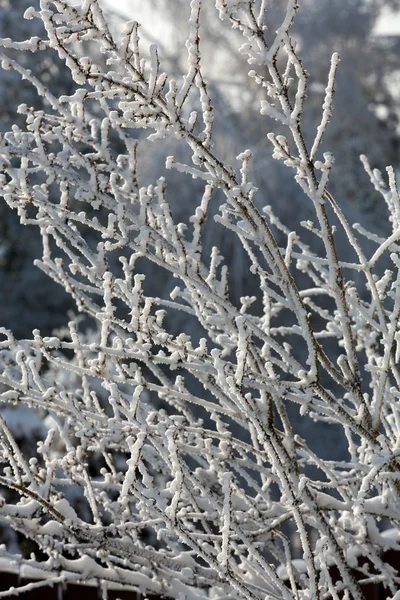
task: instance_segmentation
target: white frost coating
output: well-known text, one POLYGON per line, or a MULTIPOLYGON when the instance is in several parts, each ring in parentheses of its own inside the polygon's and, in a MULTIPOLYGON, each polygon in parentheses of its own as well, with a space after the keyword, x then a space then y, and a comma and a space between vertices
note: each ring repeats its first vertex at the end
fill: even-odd
POLYGON ((386 238, 349 225, 331 192, 330 176, 336 165, 333 154, 321 151, 324 134, 332 118, 338 54, 333 54, 319 121, 312 138, 304 135, 303 114, 314 91, 291 29, 298 9, 311 19, 313 13, 294 0, 285 3, 280 19, 268 1, 216 0, 215 35, 219 16, 243 38, 238 50, 251 65, 249 91, 259 84, 265 124, 277 129, 267 134, 273 158, 284 163, 314 215, 292 228, 279 221, 270 207, 259 210, 264 195, 256 187, 265 158, 259 149, 236 151, 238 163, 228 164, 219 150, 224 140, 215 140, 213 103, 203 67, 202 42, 202 1, 194 0, 186 8, 186 67, 182 76, 165 73, 162 49, 141 43, 139 23, 130 22, 116 39, 97 0, 75 4, 40 0, 40 10, 27 10, 26 18, 42 19, 44 34, 24 41, 0 40, 2 66, 29 81, 46 102, 40 110, 21 104, 18 125, 0 136, 0 194, 26 225, 37 225, 43 242, 43 257, 35 263, 70 294, 80 315, 49 337, 34 329, 31 339, 17 340, 10 331, 0 328, 0 459, 1 521, 36 542, 42 558, 17 556, 15 546, 0 548, 0 568, 11 563, 39 580, 18 592, 49 584, 84 580, 87 584, 173 598, 320 600, 345 595, 360 600, 370 584, 382 582, 386 595, 396 599, 399 578, 384 557, 387 551, 400 551, 400 369, 400 203, 394 169, 387 168, 387 178, 361 158, 373 187, 384 198, 392 230, 386 238), (58 96, 15 60, 21 50, 56 52, 75 82, 67 95, 58 96), (212 214, 234 249, 240 243, 247 255, 249 291, 238 294, 217 242, 207 230, 212 214), (334 425, 339 444, 349 448, 345 460, 323 459, 312 450, 321 423, 334 425), (139 172, 141 163, 157 165, 166 148, 177 150, 152 178, 139 172), (346 263, 337 257, 335 226, 352 249, 346 263), (301 237, 302 227, 318 241, 318 255, 301 237), (297 427, 290 422, 289 403, 299 406, 297 427), (354 233, 365 235, 372 247, 365 251, 354 233), (182 192, 191 213, 178 212, 182 192))
POLYGON ((321 123, 318 127, 316 136, 309 157, 314 158, 319 147, 320 146, 323 134, 326 129, 332 114, 333 97, 336 73, 340 59, 338 53, 333 53, 331 60, 331 66, 328 78, 328 84, 325 91, 325 96, 323 106, 323 110, 321 123))
POLYGON ((127 495, 136 478, 135 474, 137 467, 139 459, 139 454, 144 442, 146 435, 144 432, 139 432, 134 443, 132 437, 128 437, 126 441, 129 448, 131 452, 131 458, 127 460, 128 470, 125 476, 123 484, 121 489, 120 500, 122 501, 127 495))
MULTIPOLYGON (((293 567, 298 573, 303 574, 307 573, 307 567, 306 562, 302 559, 293 559, 291 562, 293 567)), ((287 567, 283 565, 280 565, 277 570, 277 574, 281 579, 286 580, 289 578, 287 567)))
POLYGON ((222 474, 222 492, 224 496, 222 514, 221 516, 222 520, 222 525, 221 529, 222 541, 221 552, 217 555, 217 559, 221 564, 221 566, 226 568, 229 560, 229 539, 231 519, 231 486, 230 488, 232 474, 228 472, 222 474))
POLYGON ((148 87, 148 93, 147 95, 149 100, 151 100, 153 96, 158 76, 159 65, 158 54, 158 49, 156 45, 152 44, 150 47, 151 66, 150 71, 148 87))
POLYGON ((260 111, 262 115, 266 115, 286 125, 288 120, 287 117, 278 110, 269 102, 265 100, 266 101, 262 100, 264 101, 261 101, 261 109, 260 111))
POLYGON ((66 499, 62 499, 54 502, 53 507, 67 519, 71 521, 79 521, 78 515, 75 510, 71 505, 66 499))

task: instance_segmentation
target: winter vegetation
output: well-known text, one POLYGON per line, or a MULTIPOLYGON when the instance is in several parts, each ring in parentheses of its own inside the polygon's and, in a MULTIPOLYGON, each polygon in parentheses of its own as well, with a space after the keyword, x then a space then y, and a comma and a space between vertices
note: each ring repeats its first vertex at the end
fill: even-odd
MULTIPOLYGON (((332 25, 339 2, 235 0, 176 2, 186 59, 145 40, 137 21, 127 22, 121 31, 99 0, 83 0, 76 6, 62 0, 42 0, 32 8, 26 3, 22 39, 0 38, 0 59, 9 95, 18 75, 24 99, 2 120, 0 142, 0 187, 3 204, 40 235, 42 251, 35 265, 71 299, 67 322, 51 333, 52 320, 23 337, 4 325, 0 330, 0 511, 1 527, 0 568, 16 568, 37 581, 0 593, 1 598, 49 585, 79 582, 99 586, 105 598, 110 588, 183 600, 268 599, 291 600, 362 599, 369 584, 380 582, 391 600, 400 598, 400 574, 385 559, 385 551, 400 551, 400 202, 394 165, 378 171, 376 164, 394 147, 396 111, 388 109, 379 128, 377 114, 393 91, 381 71, 367 108, 360 93, 354 108, 342 98, 343 117, 335 127, 335 93, 342 71, 352 72, 351 45, 328 57, 322 36, 313 50, 309 31, 318 32, 317 6, 325 6, 332 25), (222 88, 210 62, 221 46, 230 58, 222 88), (385 213, 383 225, 362 217, 360 205, 367 196, 385 213), (369 119, 371 131, 353 132, 354 112, 369 119), (229 132, 228 99, 242 114, 229 132), (251 150, 244 144, 231 160, 228 153, 249 135, 256 142, 251 150), (364 134, 369 136, 365 154, 353 161, 364 134), (245 88, 228 80, 246 74, 245 88), (327 143, 336 137, 337 158, 327 143), (318 76, 312 81, 306 61, 318 76), (323 61, 315 68, 314 53, 323 61)), ((348 2, 344 11, 356 10, 355 29, 372 17, 370 3, 348 2)), ((4 253, 25 251, 18 232, 4 244, 4 253)), ((15 8, 0 0, 0 7, 9 14, 15 8)))

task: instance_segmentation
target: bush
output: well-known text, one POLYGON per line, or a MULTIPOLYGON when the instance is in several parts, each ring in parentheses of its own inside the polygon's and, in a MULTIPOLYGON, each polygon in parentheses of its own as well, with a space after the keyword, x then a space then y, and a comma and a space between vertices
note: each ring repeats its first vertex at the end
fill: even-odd
POLYGON ((39 226, 44 255, 36 264, 74 299, 79 314, 66 327, 45 338, 35 329, 32 339, 18 341, 8 329, 2 328, 0 375, 2 403, 25 407, 25 427, 31 432, 35 423, 34 446, 23 447, 8 407, 0 415, 3 498, 0 513, 3 522, 31 542, 37 555, 2 546, 2 564, 18 564, 23 573, 40 577, 34 586, 78 581, 178 598, 363 598, 363 587, 378 580, 395 597, 400 577, 381 556, 399 547, 400 333, 399 259, 400 203, 393 168, 387 168, 388 182, 362 157, 364 168, 387 205, 391 230, 386 239, 349 223, 328 188, 335 157, 328 151, 321 155, 322 139, 331 119, 338 55, 332 56, 320 121, 310 144, 301 125, 307 105, 307 76, 291 30, 299 4, 290 0, 274 37, 268 29, 268 2, 217 0, 218 17, 238 30, 245 40, 239 51, 251 66, 249 85, 260 85, 266 96, 260 108, 268 123, 276 121, 275 133, 268 133, 274 157, 290 169, 316 219, 299 222, 307 238, 285 227, 268 206, 260 211, 250 149, 240 153, 234 166, 217 156, 213 138, 214 111, 203 73, 200 48, 201 1, 192 0, 187 28, 187 72, 179 83, 163 72, 156 45, 142 51, 137 22, 128 23, 120 37, 112 34, 97 0, 85 0, 76 8, 60 0, 41 0, 41 10, 28 9, 24 17, 41 19, 47 35, 22 42, 1 39, 2 48, 39 53, 52 48, 69 69, 75 85, 72 95, 59 95, 16 61, 2 53, 3 69, 13 69, 35 86, 49 108, 17 107, 26 124, 0 136, 2 196, 24 224, 39 226), (214 236, 230 235, 243 247, 251 296, 236 297, 232 278, 216 245, 208 252, 202 243, 208 212, 218 203, 214 236), (176 222, 173 192, 167 184, 171 169, 181 178, 193 214, 184 222, 176 222), (183 159, 167 156, 165 168, 141 153, 151 140, 157 150, 170 138, 183 159), (314 442, 327 423, 334 432, 343 460, 325 456, 323 444, 314 442), (149 185, 141 186, 140 161, 148 160, 157 174, 149 185))

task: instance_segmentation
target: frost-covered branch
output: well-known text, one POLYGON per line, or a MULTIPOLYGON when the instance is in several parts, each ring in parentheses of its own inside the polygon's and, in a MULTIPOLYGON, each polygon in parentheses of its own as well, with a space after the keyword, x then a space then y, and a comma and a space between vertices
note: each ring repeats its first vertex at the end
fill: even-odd
POLYGON ((279 221, 270 208, 259 209, 258 190, 251 180, 253 153, 245 148, 232 166, 219 157, 214 141, 214 113, 201 59, 201 0, 192 0, 187 17, 187 70, 178 81, 164 72, 158 47, 141 48, 138 23, 128 23, 120 37, 113 36, 97 0, 86 0, 74 7, 61 0, 41 0, 40 10, 29 9, 24 17, 42 20, 47 36, 20 42, 1 39, 3 68, 14 69, 47 100, 48 111, 20 105, 27 126, 14 127, 0 138, 2 196, 24 224, 39 226, 44 254, 35 264, 66 290, 87 320, 71 319, 66 329, 48 337, 34 329, 31 339, 18 340, 3 327, 0 345, 0 398, 4 404, 25 405, 43 417, 46 431, 31 456, 25 456, 4 417, 0 417, 1 485, 4 490, 0 517, 13 528, 34 541, 48 559, 14 557, 5 546, 0 555, 41 572, 52 582, 100 580, 107 585, 171 597, 323 599, 333 597, 363 598, 363 587, 378 578, 394 596, 400 579, 381 557, 385 549, 399 550, 400 487, 398 482, 400 425, 399 322, 399 201, 394 172, 389 168, 389 184, 362 159, 373 184, 385 199, 394 231, 385 239, 370 237, 379 246, 367 256, 328 187, 334 156, 319 152, 332 115, 338 55, 332 57, 320 119, 310 145, 302 129, 308 78, 291 32, 299 4, 290 0, 274 38, 267 41, 269 2, 216 0, 220 20, 230 22, 245 38, 239 51, 252 66, 249 82, 266 90, 260 110, 269 124, 275 118, 280 128, 268 135, 274 158, 285 162, 315 213, 315 222, 299 222, 320 241, 321 255, 279 221), (217 220, 222 235, 232 235, 243 248, 258 294, 234 302, 230 275, 216 244, 208 255, 202 243, 211 203, 220 202, 217 220), (69 69, 76 88, 71 95, 58 96, 6 54, 9 49, 37 52, 52 48, 69 69), (183 149, 178 159, 171 155, 152 183, 141 186, 140 153, 143 143, 162 144, 170 138, 183 149), (311 447, 320 422, 332 424, 348 453, 347 461, 323 460, 311 447), (186 199, 193 211, 186 223, 176 222, 169 172, 193 182, 194 193, 186 199), (345 262, 336 246, 331 208, 350 245, 345 262), (143 266, 150 262, 154 279, 165 273, 157 295, 149 294, 143 266), (309 419, 310 440, 299 436, 290 406, 298 407, 298 419, 309 419), (98 47, 102 55, 81 56, 78 48, 83 44, 86 51, 98 47), (392 266, 382 275, 379 264, 388 255, 392 266), (175 325, 177 310, 187 318, 178 332, 175 325), (301 561, 295 554, 296 543, 301 547, 301 561), (333 581, 332 566, 341 574, 333 581))

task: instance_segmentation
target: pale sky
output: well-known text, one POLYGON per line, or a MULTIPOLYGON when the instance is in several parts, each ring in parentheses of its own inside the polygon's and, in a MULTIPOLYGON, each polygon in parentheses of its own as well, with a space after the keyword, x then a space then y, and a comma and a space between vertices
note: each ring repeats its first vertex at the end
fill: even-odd
POLYGON ((375 31, 375 35, 400 35, 400 12, 393 13, 387 10, 384 10, 381 17, 378 21, 375 31))
POLYGON ((154 15, 157 11, 152 0, 119 0, 116 4, 115 0, 105 0, 112 10, 116 11, 118 15, 125 17, 128 20, 133 20, 138 21, 147 33, 151 32, 151 36, 155 39, 147 40, 153 42, 159 41, 164 44, 168 38, 168 34, 169 24, 160 19, 154 19, 154 15))

